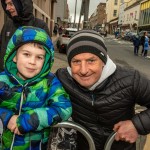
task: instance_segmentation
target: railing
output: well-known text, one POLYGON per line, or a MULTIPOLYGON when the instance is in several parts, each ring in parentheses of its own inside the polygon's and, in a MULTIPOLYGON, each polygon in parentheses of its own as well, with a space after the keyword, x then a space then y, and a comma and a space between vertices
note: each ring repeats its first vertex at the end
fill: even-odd
MULTIPOLYGON (((57 124, 54 126, 52 127, 55 127, 60 128, 58 127, 67 128, 71 128, 76 130, 83 134, 87 140, 89 145, 90 150, 96 150, 94 142, 92 137, 88 131, 82 126, 74 122, 73 122, 65 121, 67 122, 62 122, 57 124)), ((114 140, 115 136, 116 133, 114 131, 109 137, 107 141, 106 142, 105 147, 104 145, 104 150, 110 150, 111 148, 111 146, 114 140)))

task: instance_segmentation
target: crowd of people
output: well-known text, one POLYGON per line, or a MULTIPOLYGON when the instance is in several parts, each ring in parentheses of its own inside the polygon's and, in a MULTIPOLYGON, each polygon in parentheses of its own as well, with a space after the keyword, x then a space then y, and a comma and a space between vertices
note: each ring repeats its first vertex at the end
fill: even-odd
MULTIPOLYGON (((50 72, 54 61, 54 46, 50 37, 48 28, 45 22, 34 17, 33 12, 33 4, 32 0, 1 0, 2 7, 10 19, 4 24, 1 32, 0 59, 3 63, 1 63, 0 82, 0 119, 3 125, 3 133, 1 133, 1 139, 0 144, 3 150, 47 150, 49 137, 51 134, 51 127, 59 122, 66 121, 70 119, 86 128, 93 138, 96 150, 103 150, 106 141, 112 132, 116 132, 115 140, 112 145, 111 150, 118 150, 123 149, 132 150, 136 150, 136 141, 139 135, 146 135, 150 133, 150 81, 137 70, 121 67, 115 64, 107 52, 107 48, 101 35, 93 30, 81 30, 75 33, 71 38, 67 46, 67 55, 68 67, 58 69, 55 74, 50 72), (135 104, 147 107, 141 112, 135 115, 135 104)), ((77 137, 73 139, 69 129, 63 130, 63 136, 57 135, 60 141, 61 149, 78 150, 88 150, 89 146, 84 136, 80 133, 76 131, 72 133, 77 137), (73 147, 71 146, 73 142, 77 144, 73 147), (69 138, 62 138, 67 135, 69 138), (67 140, 64 143, 63 139, 67 140)), ((146 33, 143 34, 143 49, 142 53, 145 57, 149 48, 149 40, 146 33)), ((136 42, 135 36, 135 47, 134 54, 138 55, 138 45, 141 41, 136 42)), ((53 32, 59 32, 60 35, 62 27, 53 32)))
POLYGON ((141 44, 142 47, 141 54, 139 54, 145 58, 147 58, 148 50, 150 50, 149 39, 148 35, 147 37, 148 34, 146 30, 143 34, 144 35, 140 37, 137 35, 136 34, 133 38, 134 51, 134 55, 137 55, 138 57, 139 53, 139 48, 141 44))

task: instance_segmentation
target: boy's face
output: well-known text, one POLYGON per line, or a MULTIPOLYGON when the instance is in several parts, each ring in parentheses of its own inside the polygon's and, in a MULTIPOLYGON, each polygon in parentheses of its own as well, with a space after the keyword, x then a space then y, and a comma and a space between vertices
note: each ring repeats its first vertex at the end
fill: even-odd
POLYGON ((9 12, 10 13, 12 17, 17 16, 18 16, 16 9, 12 1, 13 0, 5 0, 6 8, 7 12, 8 10, 9 12))
POLYGON ((13 60, 16 64, 17 65, 18 73, 17 75, 24 80, 31 78, 32 78, 38 74, 39 74, 42 68, 44 63, 45 57, 46 52, 45 51, 42 47, 43 46, 40 46, 34 43, 28 43, 18 48, 16 56, 13 59, 13 60))

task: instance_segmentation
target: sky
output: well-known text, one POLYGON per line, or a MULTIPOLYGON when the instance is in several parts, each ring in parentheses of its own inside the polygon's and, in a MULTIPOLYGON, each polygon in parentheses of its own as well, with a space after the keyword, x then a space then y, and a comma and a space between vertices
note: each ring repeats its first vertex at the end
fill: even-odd
MULTIPOLYGON (((90 17, 95 10, 96 10, 97 6, 100 2, 106 2, 106 0, 90 0, 89 11, 89 15, 90 17)), ((71 22, 74 22, 75 6, 76 0, 68 0, 69 9, 71 18, 71 22)), ((79 20, 79 16, 81 7, 81 4, 82 0, 77 0, 77 4, 76 15, 76 22, 80 21, 79 20)))

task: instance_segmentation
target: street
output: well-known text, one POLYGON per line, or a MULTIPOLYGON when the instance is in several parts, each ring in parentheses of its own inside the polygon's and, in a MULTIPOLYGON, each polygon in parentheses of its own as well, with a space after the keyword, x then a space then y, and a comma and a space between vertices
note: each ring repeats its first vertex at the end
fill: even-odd
MULTIPOLYGON (((106 46, 108 49, 108 54, 113 61, 118 65, 120 65, 124 67, 128 67, 133 68, 138 70, 142 73, 145 74, 150 80, 149 64, 150 66, 150 59, 145 59, 144 57, 140 56, 134 56, 133 51, 133 46, 132 42, 130 42, 122 40, 115 39, 114 36, 111 35, 110 37, 110 35, 104 39, 105 41, 106 46)), ((66 55, 58 52, 57 47, 55 50, 55 62, 53 67, 52 70, 54 73, 57 69, 58 68, 67 66, 67 62, 66 55), (61 63, 59 62, 58 64, 58 58, 61 63)), ((140 54, 141 52, 141 48, 140 46, 139 53, 140 54)))
MULTIPOLYGON (((113 61, 118 65, 120 65, 124 67, 134 68, 138 70, 145 75, 150 79, 149 67, 150 63, 150 59, 145 59, 144 57, 140 56, 134 56, 133 49, 133 45, 131 42, 115 39, 114 36, 110 35, 104 39, 105 41, 106 46, 108 49, 108 54, 113 61)), ((67 61, 66 54, 62 54, 58 52, 57 48, 55 48, 55 57, 54 64, 52 68, 52 72, 57 72, 55 71, 59 68, 66 67, 68 66, 67 61)), ((140 136, 138 140, 137 141, 137 150, 148 150, 150 143, 150 136, 149 134, 147 139, 146 140, 146 136, 140 136), (146 141, 145 147, 143 149, 143 146, 146 141)), ((137 114, 139 112, 146 108, 140 106, 136 106, 137 107, 135 109, 137 114)), ((141 48, 140 46, 139 53, 140 54, 141 52, 141 48)), ((55 40, 54 44, 54 46, 56 42, 55 40)))

